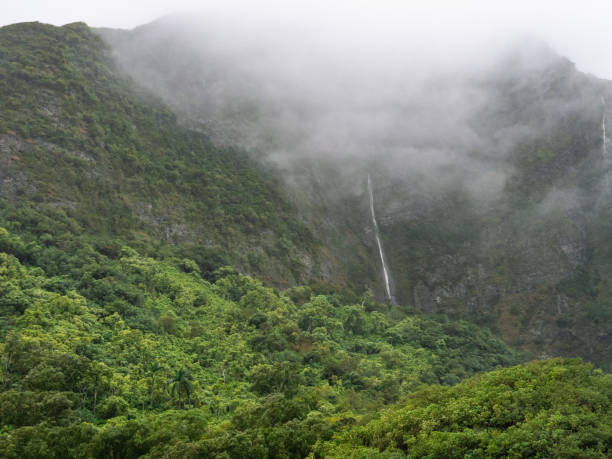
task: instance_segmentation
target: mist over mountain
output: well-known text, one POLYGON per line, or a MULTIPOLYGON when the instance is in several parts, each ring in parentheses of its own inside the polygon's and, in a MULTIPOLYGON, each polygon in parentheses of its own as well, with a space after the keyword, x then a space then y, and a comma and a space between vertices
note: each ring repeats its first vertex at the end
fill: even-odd
POLYGON ((609 244, 603 227, 610 210, 606 180, 610 162, 603 150, 602 126, 612 88, 609 82, 578 71, 574 64, 537 39, 515 36, 480 42, 473 36, 459 38, 450 33, 437 40, 419 30, 356 30, 340 23, 333 29, 300 22, 292 23, 221 17, 174 15, 130 31, 101 30, 121 68, 165 100, 185 126, 207 133, 218 144, 240 144, 259 160, 279 167, 289 192, 305 220, 340 262, 338 269, 351 273, 346 281, 356 287, 373 289, 381 299, 385 297, 382 271, 369 218, 365 180, 369 173, 373 179, 375 204, 396 297, 424 311, 458 314, 498 327, 509 340, 546 353, 568 352, 604 356, 611 349, 609 323, 599 320, 597 334, 585 333, 601 310, 609 311, 607 275, 611 266, 596 254, 609 244), (362 248, 358 255, 346 246, 342 234, 354 235, 349 245, 362 248), (509 318, 513 316, 525 318, 520 327, 509 318))

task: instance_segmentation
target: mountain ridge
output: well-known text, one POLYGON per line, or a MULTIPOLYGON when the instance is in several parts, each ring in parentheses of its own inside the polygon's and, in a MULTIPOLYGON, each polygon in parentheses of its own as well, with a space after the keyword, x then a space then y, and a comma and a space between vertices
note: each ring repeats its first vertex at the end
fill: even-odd
POLYGON ((267 277, 270 282, 293 283, 316 263, 314 239, 281 195, 279 183, 270 171, 250 160, 238 149, 214 147, 205 136, 178 126, 174 115, 150 94, 116 72, 104 44, 82 23, 56 28, 32 23, 2 28, 4 46, 25 46, 21 56, 4 52, 3 98, 8 101, 1 120, 3 161, 10 173, 2 183, 9 201, 27 200, 49 204, 74 216, 91 228, 97 227, 109 236, 130 234, 129 238, 145 244, 156 244, 155 239, 188 247, 198 246, 210 251, 230 256, 233 265, 263 276, 266 269, 274 269, 275 264, 262 261, 271 255, 285 267, 267 277), (55 47, 35 39, 55 33, 55 47), (249 262, 246 249, 256 249, 249 262), (279 249, 277 241, 284 238, 286 247, 279 249), (45 74, 44 68, 56 71, 55 75, 45 74), (20 32, 30 42, 20 42, 20 32), (31 62, 22 61, 24 57, 35 57, 31 62), (73 35, 77 50, 69 41, 73 35), (53 154, 43 156, 45 149, 53 154))

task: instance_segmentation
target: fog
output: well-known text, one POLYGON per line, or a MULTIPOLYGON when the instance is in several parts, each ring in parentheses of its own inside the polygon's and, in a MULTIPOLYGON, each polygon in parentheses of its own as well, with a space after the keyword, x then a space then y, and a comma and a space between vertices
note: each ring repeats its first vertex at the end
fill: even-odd
POLYGON ((370 9, 371 15, 363 15, 366 10, 345 5, 323 10, 316 7, 299 15, 286 8, 212 7, 205 13, 173 14, 129 32, 103 30, 122 68, 162 97, 181 117, 183 123, 210 134, 216 143, 242 146, 284 168, 288 182, 295 180, 296 165, 304 160, 337 167, 342 179, 362 192, 364 183, 356 178, 371 166, 388 178, 410 179, 434 188, 460 187, 476 195, 494 198, 503 187, 513 167, 504 160, 519 143, 547 132, 562 118, 589 107, 601 114, 600 99, 606 92, 574 69, 573 65, 534 33, 511 22, 486 22, 487 7, 480 15, 470 16, 471 7, 454 15, 433 16, 428 8, 406 9, 386 2, 383 7, 370 9), (586 81, 577 92, 571 88, 582 78, 586 81), (549 91, 556 84, 560 91, 549 91))
MULTIPOLYGON (((601 57, 612 54, 612 32, 604 20, 612 8, 599 1, 565 2, 504 2, 468 1, 463 2, 331 1, 174 1, 91 2, 26 0, 5 5, 2 21, 39 20, 60 24, 81 19, 96 27, 131 28, 164 16, 152 24, 136 28, 132 34, 105 34, 114 46, 117 59, 128 73, 158 94, 180 114, 184 123, 208 133, 217 143, 238 144, 262 154, 282 166, 300 159, 397 158, 388 170, 408 169, 435 175, 444 168, 446 176, 469 170, 473 178, 501 188, 509 167, 499 162, 483 171, 483 160, 502 159, 533 126, 535 118, 541 133, 550 121, 536 112, 517 120, 502 113, 510 102, 498 86, 511 75, 508 85, 520 86, 556 59, 555 52, 578 63, 579 70, 612 76, 612 61, 601 57)), ((579 100, 546 96, 545 79, 541 92, 532 94, 547 106, 544 113, 565 113, 591 104, 592 93, 579 100)), ((468 177, 457 177, 474 188, 468 177)))
POLYGON ((342 179, 362 190, 358 175, 375 168, 387 178, 408 179, 436 188, 459 187, 473 194, 495 197, 513 173, 513 165, 505 160, 522 142, 551 135, 559 124, 579 113, 593 121, 602 115, 598 100, 608 92, 604 85, 575 71, 571 62, 577 62, 579 70, 612 76, 612 61, 601 57, 612 54, 612 34, 604 20, 610 9, 605 2, 498 2, 468 1, 459 3, 435 1, 424 4, 386 0, 380 2, 352 1, 325 2, 315 1, 205 2, 183 1, 86 2, 56 1, 53 5, 29 0, 5 7, 4 21, 34 19, 58 23, 80 20, 102 27, 122 68, 140 83, 150 88, 178 113, 184 125, 207 132, 217 144, 237 144, 283 168, 288 182, 298 180, 296 169, 301 161, 337 168, 342 179), (107 28, 134 28, 130 33, 107 28))
POLYGON ((375 2, 364 0, 337 0, 333 2, 293 0, 228 1, 174 0, 133 0, 128 2, 119 0, 94 1, 64 0, 24 0, 17 2, 3 1, 0 25, 26 21, 38 21, 61 25, 69 22, 83 21, 95 27, 132 28, 152 21, 164 15, 187 10, 197 10, 209 13, 220 10, 239 18, 265 18, 269 21, 293 17, 320 27, 344 25, 344 29, 369 30, 385 35, 392 31, 411 31, 415 37, 437 36, 444 45, 446 36, 467 35, 478 41, 486 35, 519 33, 536 35, 575 62, 581 70, 606 78, 612 78, 612 62, 601 57, 612 55, 612 30, 609 26, 609 19, 612 15, 612 5, 604 0, 564 1, 544 0, 536 2, 525 0, 490 2, 485 0, 409 2, 398 0, 382 0, 375 2))

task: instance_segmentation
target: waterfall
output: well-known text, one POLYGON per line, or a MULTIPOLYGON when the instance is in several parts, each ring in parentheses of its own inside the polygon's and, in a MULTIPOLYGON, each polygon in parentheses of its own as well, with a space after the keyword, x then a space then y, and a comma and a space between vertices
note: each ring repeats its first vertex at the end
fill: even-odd
POLYGON ((368 175, 367 182, 370 204, 370 208, 372 220, 373 225, 378 249, 383 270, 384 279, 386 296, 391 304, 395 304, 395 300, 391 292, 390 280, 389 271, 385 259, 384 253, 380 236, 374 208, 374 203, 372 185, 370 175, 368 175))
POLYGON ((607 169, 608 165, 607 164, 607 150, 606 127, 606 106, 604 97, 602 96, 601 100, 603 105, 602 124, 602 155, 604 163, 604 167, 606 168, 606 187, 608 192, 610 191, 610 187, 609 172, 607 169))

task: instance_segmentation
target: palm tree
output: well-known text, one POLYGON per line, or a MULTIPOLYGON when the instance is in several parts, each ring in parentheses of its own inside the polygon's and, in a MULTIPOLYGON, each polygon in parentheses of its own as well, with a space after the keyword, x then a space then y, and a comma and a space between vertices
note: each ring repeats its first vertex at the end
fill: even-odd
POLYGON ((188 399, 191 391, 191 382, 194 379, 187 369, 181 368, 176 373, 174 376, 168 379, 167 383, 170 387, 171 394, 173 397, 176 392, 178 396, 179 409, 183 409, 182 396, 183 391, 186 394, 188 399))

